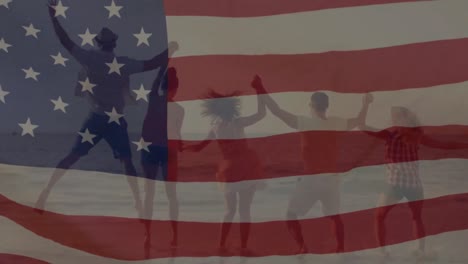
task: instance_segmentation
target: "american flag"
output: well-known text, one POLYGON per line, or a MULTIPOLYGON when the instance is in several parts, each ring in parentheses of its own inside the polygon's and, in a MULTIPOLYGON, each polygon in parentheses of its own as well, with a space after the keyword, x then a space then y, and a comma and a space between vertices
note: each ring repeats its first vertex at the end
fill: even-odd
POLYGON ((416 259, 436 260, 442 263, 467 263, 468 257, 464 245, 467 239, 468 219, 466 126, 468 61, 465 57, 468 40, 467 0, 347 0, 197 0, 131 0, 64 0, 53 2, 50 15, 48 0, 0 0, 0 234, 0 263, 238 263, 308 263, 374 263, 392 256, 397 263, 413 263, 416 259), (108 109, 103 117, 117 128, 126 119, 135 173, 127 167, 124 171, 105 142, 95 143, 96 132, 81 126, 89 113, 90 103, 74 95, 77 88, 89 93, 100 89, 96 80, 81 72, 85 64, 61 44, 53 25, 57 20, 80 50, 100 49, 95 37, 106 27, 119 35, 114 58, 101 65, 106 72, 98 76, 128 75, 122 61, 145 61, 166 50, 170 41, 177 41, 178 49, 170 55, 168 71, 163 61, 151 71, 132 74, 128 88, 136 103, 127 106, 124 112, 108 109), (51 176, 57 173, 56 166, 73 148, 77 137, 80 144, 96 145, 88 155, 84 156, 49 190, 51 176), (388 180, 409 166, 422 185, 417 187, 394 185, 388 180), (412 136, 378 137, 401 126, 417 126, 425 133, 412 143, 412 136), (317 121, 317 101, 310 96, 320 90, 328 96, 327 122, 317 121), (420 121, 401 125, 393 119, 395 106, 407 110, 420 121), (223 120, 230 113, 243 125, 242 130, 223 120), (412 150, 412 154, 401 159, 400 145, 412 150), (368 106, 366 119, 358 118, 364 104, 368 106), (412 257, 406 250, 413 244, 419 248, 412 257), (373 100, 361 100, 369 91, 373 100), (399 156, 401 160, 395 161, 388 157, 399 156))

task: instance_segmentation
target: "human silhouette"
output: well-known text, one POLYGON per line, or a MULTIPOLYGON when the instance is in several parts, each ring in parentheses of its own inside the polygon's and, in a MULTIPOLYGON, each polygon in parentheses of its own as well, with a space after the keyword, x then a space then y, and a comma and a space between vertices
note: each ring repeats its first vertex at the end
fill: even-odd
POLYGON ((257 179, 261 179, 263 174, 263 168, 260 160, 255 151, 248 146, 244 129, 259 122, 266 114, 265 105, 261 97, 257 95, 258 108, 255 114, 248 116, 240 116, 240 100, 237 96, 240 94, 236 92, 228 94, 220 94, 214 91, 210 91, 207 95, 202 105, 203 109, 202 115, 212 118, 212 128, 206 140, 194 145, 185 147, 192 151, 200 151, 204 148, 213 140, 217 140, 222 156, 216 176, 224 195, 225 206, 226 208, 221 229, 219 243, 218 245, 221 251, 227 251, 226 242, 232 225, 232 221, 238 208, 240 219, 241 251, 245 252, 249 251, 248 247, 248 241, 250 232, 251 212, 251 206, 256 190, 262 187, 262 183, 257 179))
POLYGON ((414 253, 415 257, 422 258, 430 257, 425 249, 425 229, 422 214, 424 194, 424 190, 421 178, 419 172, 419 147, 422 145, 433 148, 446 149, 463 149, 468 147, 468 144, 457 142, 443 142, 432 138, 425 134, 416 115, 407 108, 399 106, 395 106, 391 108, 390 114, 392 122, 392 127, 381 131, 365 124, 366 115, 362 120, 360 128, 370 135, 383 140, 385 144, 386 173, 387 177, 386 186, 380 196, 377 205, 375 217, 375 230, 381 253, 385 259, 391 256, 385 247, 387 234, 385 228, 385 220, 391 210, 401 199, 405 198, 410 202, 409 206, 412 214, 414 235, 418 242, 418 248, 414 253))
POLYGON ((127 128, 127 123, 123 115, 125 106, 128 102, 133 100, 129 87, 129 77, 133 74, 167 67, 167 49, 147 61, 142 61, 115 55, 114 50, 117 45, 118 35, 107 28, 103 28, 95 39, 99 48, 95 50, 85 50, 74 43, 70 38, 55 16, 55 11, 53 6, 57 5, 57 0, 51 0, 48 7, 54 30, 62 45, 82 67, 79 81, 82 87, 78 95, 87 97, 90 103, 90 114, 84 122, 73 148, 69 154, 59 162, 48 183, 39 196, 35 206, 41 212, 44 208, 48 197, 52 189, 70 167, 89 152, 101 139, 105 139, 113 151, 114 155, 122 164, 135 201, 135 206, 140 216, 142 212, 141 200, 136 177, 136 170, 132 162, 131 150, 127 128))
POLYGON ((141 162, 146 179, 145 184, 144 214, 145 222, 145 247, 148 252, 151 246, 151 221, 153 213, 153 205, 155 193, 155 182, 158 178, 158 169, 161 169, 162 175, 159 179, 165 182, 166 193, 169 203, 169 216, 171 224, 173 237, 172 236, 171 247, 177 247, 178 243, 178 227, 177 223, 179 212, 179 203, 177 197, 176 188, 178 177, 178 152, 182 151, 181 136, 181 129, 185 113, 183 106, 173 101, 179 85, 176 68, 170 67, 164 75, 162 81, 159 81, 159 77, 155 80, 150 97, 148 109, 144 122, 142 134, 144 140, 150 142, 149 151, 143 151, 141 155, 141 162))
MULTIPOLYGON (((258 90, 265 94, 264 99, 267 108, 276 116, 291 128, 301 131, 301 150, 304 169, 304 173, 313 173, 317 167, 326 164, 336 167, 339 153, 338 152, 339 146, 336 138, 331 134, 327 135, 327 138, 316 138, 314 134, 307 133, 307 131, 319 130, 338 131, 343 131, 350 130, 358 126, 368 108, 369 100, 367 96, 364 97, 362 110, 356 118, 346 119, 327 115, 327 111, 329 106, 329 98, 324 92, 316 92, 311 95, 309 106, 310 110, 310 116, 301 116, 288 112, 280 107, 271 97, 265 89, 261 79, 255 84, 258 90)), ((333 221, 332 229, 336 239, 336 247, 335 252, 344 252, 344 225, 339 215, 340 207, 340 196, 341 182, 340 175, 335 173, 324 173, 326 174, 304 176, 299 178, 295 190, 290 199, 287 211, 287 220, 288 229, 299 246, 298 254, 307 253, 307 248, 300 223, 297 218, 306 214, 313 206, 317 201, 321 202, 323 213, 333 221)))

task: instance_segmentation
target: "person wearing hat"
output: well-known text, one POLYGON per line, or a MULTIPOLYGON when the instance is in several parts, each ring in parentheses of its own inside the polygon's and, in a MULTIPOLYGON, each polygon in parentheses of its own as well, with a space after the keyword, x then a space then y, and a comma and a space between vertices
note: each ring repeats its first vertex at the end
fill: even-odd
MULTIPOLYGON (((36 209, 42 211, 52 188, 62 177, 68 169, 91 150, 101 139, 105 139, 112 149, 115 158, 120 160, 122 164, 135 201, 135 205, 140 217, 142 213, 142 205, 136 177, 136 170, 132 160, 129 136, 127 130, 127 123, 123 117, 124 105, 135 101, 129 90, 130 75, 137 73, 158 69, 164 73, 167 66, 168 54, 167 49, 148 60, 143 61, 117 55, 113 52, 117 45, 118 35, 106 27, 102 29, 95 38, 99 48, 95 50, 85 50, 72 41, 55 16, 56 0, 50 0, 48 8, 55 32, 60 42, 67 50, 83 67, 79 74, 79 84, 75 89, 75 95, 85 97, 90 101, 90 114, 83 124, 75 143, 70 153, 63 159, 59 163, 47 185, 41 193, 36 203, 36 209)), ((175 46, 174 42, 168 46, 175 46)))
POLYGON ((104 27, 96 37, 96 41, 102 49, 103 48, 112 49, 116 47, 116 42, 118 39, 118 35, 111 31, 109 28, 105 27, 104 27))

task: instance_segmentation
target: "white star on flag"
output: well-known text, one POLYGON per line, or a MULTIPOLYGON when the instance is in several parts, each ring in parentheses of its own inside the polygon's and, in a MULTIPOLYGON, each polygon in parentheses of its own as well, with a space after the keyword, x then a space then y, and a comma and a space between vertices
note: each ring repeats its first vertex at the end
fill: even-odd
POLYGON ((82 92, 88 91, 89 93, 93 94, 93 89, 96 85, 91 83, 88 77, 87 77, 85 81, 79 81, 79 82, 82 86, 82 92))
POLYGON ((31 122, 30 118, 28 118, 26 122, 27 123, 21 123, 17 124, 22 128, 22 136, 24 136, 28 134, 34 137, 34 129, 35 129, 39 126, 37 125, 33 125, 31 122))
POLYGON ((11 93, 7 91, 5 91, 3 90, 1 84, 0 86, 0 101, 4 103, 6 103, 5 101, 5 97, 9 94, 11 93))
POLYGON ((29 79, 30 78, 36 80, 34 81, 38 81, 37 76, 41 74, 39 72, 35 72, 31 66, 29 69, 22 69, 25 73, 26 74, 25 79, 29 79))
POLYGON ((57 5, 53 6, 50 6, 56 11, 55 13, 55 17, 61 16, 65 18, 66 18, 66 14, 65 12, 70 8, 66 6, 63 6, 62 1, 59 1, 57 5))
POLYGON ((105 114, 109 116, 109 120, 108 123, 110 123, 114 122, 120 125, 120 123, 119 119, 125 115, 123 115, 118 113, 114 107, 113 106, 112 112, 105 112, 105 114))
POLYGON ((35 28, 32 23, 27 27, 25 26, 22 27, 26 30, 26 32, 25 36, 32 36, 37 39, 38 38, 37 34, 42 31, 40 30, 35 28))
POLYGON ((8 10, 9 6, 9 3, 13 2, 11 1, 13 0, 0 0, 0 6, 3 6, 7 8, 8 10))
POLYGON ((84 45, 88 44, 94 47, 94 43, 93 41, 97 34, 91 34, 89 30, 89 28, 87 28, 84 34, 80 34, 78 35, 82 40, 81 46, 86 46, 84 45))
POLYGON ((65 108, 70 104, 68 104, 64 102, 63 101, 61 97, 59 96, 57 100, 53 100, 53 98, 51 101, 54 105, 54 111, 60 110, 64 113, 66 113, 66 109, 65 108))
POLYGON ((113 17, 114 16, 118 16, 116 17, 121 18, 120 14, 120 10, 124 7, 120 6, 117 6, 114 1, 115 0, 112 0, 112 2, 110 6, 105 6, 105 7, 109 12, 109 19, 113 17))
POLYGON ((70 60, 62 56, 61 52, 57 52, 59 53, 56 56, 52 55, 51 56, 54 60, 54 65, 63 65, 65 68, 66 64, 66 61, 70 60))
POLYGON ((125 64, 120 64, 118 63, 116 58, 115 57, 112 63, 106 63, 106 64, 110 69, 108 74, 116 73, 120 75, 121 75, 120 70, 124 65, 125 64))
POLYGON ((147 33, 145 32, 143 27, 142 26, 140 33, 134 35, 138 40, 137 47, 143 44, 150 46, 149 41, 149 39, 152 35, 152 33, 147 33))
POLYGON ((147 102, 148 102, 148 94, 152 91, 148 90, 145 90, 145 89, 142 83, 140 87, 138 90, 133 90, 134 94, 135 92, 137 96, 136 100, 143 100, 147 102))
POLYGON ((136 141, 132 142, 133 144, 137 145, 137 151, 139 151, 143 150, 149 152, 149 150, 148 145, 149 147, 152 143, 151 142, 147 142, 142 138, 140 138, 140 141, 136 141))
POLYGON ((78 133, 82 138, 81 144, 82 143, 88 142, 91 143, 93 146, 94 144, 93 139, 97 136, 95 135, 90 133, 88 129, 86 129, 84 133, 82 132, 78 132, 78 133))
POLYGON ((0 41, 0 50, 2 50, 6 52, 7 54, 8 52, 8 48, 12 47, 13 46, 5 42, 4 38, 1 38, 0 41))

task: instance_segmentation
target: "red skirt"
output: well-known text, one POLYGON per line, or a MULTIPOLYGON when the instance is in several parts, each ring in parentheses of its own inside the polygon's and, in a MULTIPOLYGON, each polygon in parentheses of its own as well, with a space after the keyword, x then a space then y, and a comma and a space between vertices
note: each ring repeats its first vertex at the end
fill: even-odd
POLYGON ((217 177, 218 181, 223 182, 234 182, 254 180, 263 178, 263 167, 259 158, 255 152, 249 149, 244 149, 246 150, 241 152, 236 155, 229 155, 229 157, 225 157, 220 163, 218 168, 217 177))

